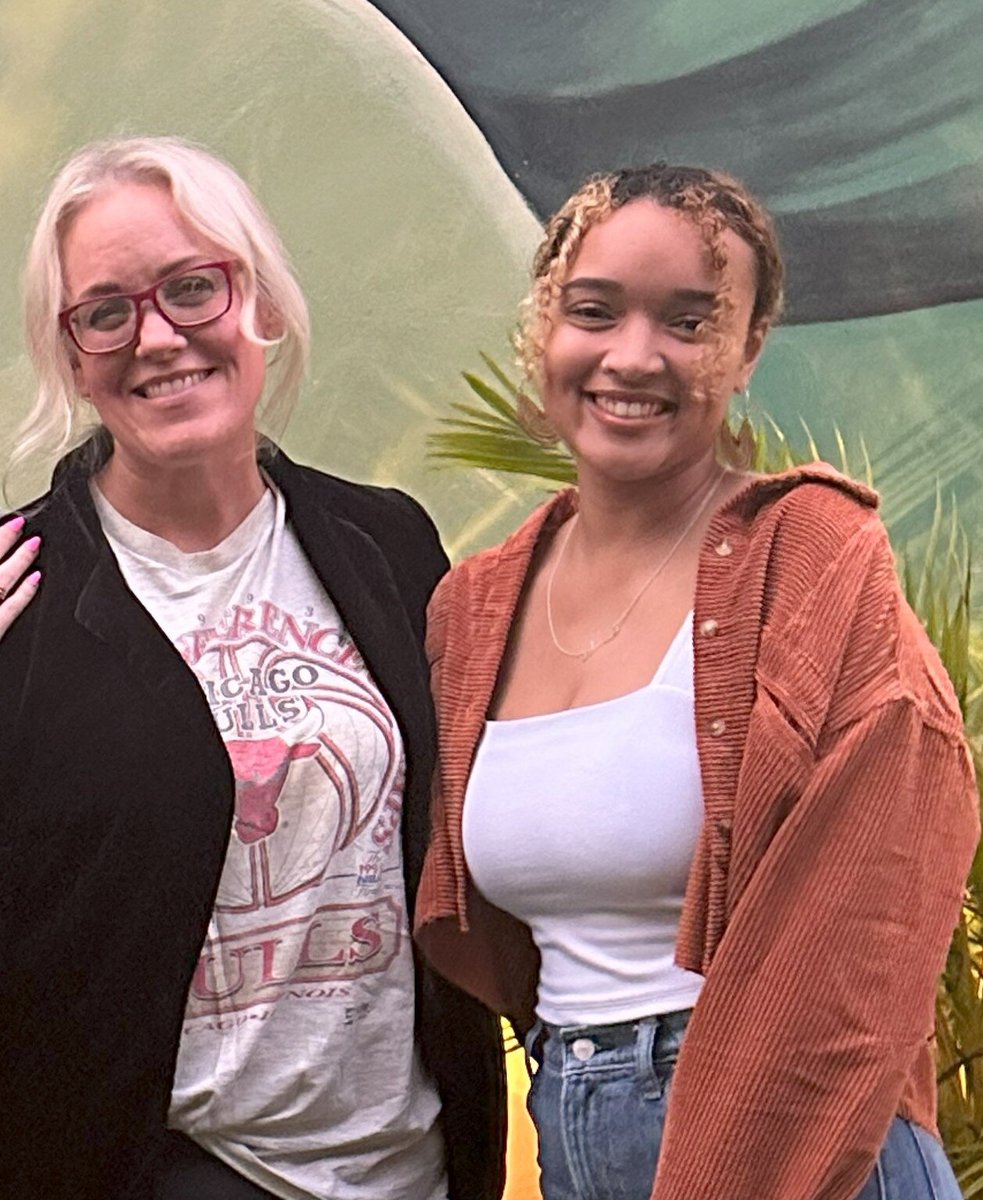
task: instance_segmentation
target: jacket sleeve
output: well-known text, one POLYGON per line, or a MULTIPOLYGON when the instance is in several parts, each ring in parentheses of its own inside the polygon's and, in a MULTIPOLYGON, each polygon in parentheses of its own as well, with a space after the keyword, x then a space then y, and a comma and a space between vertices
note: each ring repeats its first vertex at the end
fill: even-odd
MULTIPOLYGON (((452 589, 457 577, 452 573, 447 573, 437 584, 430 598, 427 610, 426 641, 426 654, 431 671, 431 679, 433 685, 434 671, 439 668, 445 650, 449 603, 452 589)), ((432 687, 436 697, 439 689, 432 687)))
POLYGON ((515 1028, 525 1029, 532 1023, 540 959, 527 926, 485 899, 467 876, 460 844, 462 805, 471 760, 461 747, 461 720, 471 695, 459 671, 462 651, 470 644, 467 630, 456 623, 456 634, 449 635, 470 586, 468 563, 455 567, 437 586, 428 609, 427 652, 440 734, 440 747, 433 785, 431 837, 423 870, 417 906, 415 936, 421 951, 439 973, 496 1013, 507 1015, 515 1028), (445 674, 445 652, 450 662, 445 674))
MULTIPOLYGON (((652 1200, 853 1200, 872 1171, 913 1064, 933 1034, 935 994, 979 830, 975 776, 954 703, 937 660, 899 596, 882 611, 862 593, 848 651, 864 695, 849 720, 832 729, 829 722, 850 708, 833 690, 829 720, 814 746, 801 747, 808 764, 799 793, 784 805, 773 835, 731 910, 688 1029, 676 1071, 652 1200), (892 678, 872 689, 866 638, 872 646, 896 643, 886 659, 892 678)), ((758 719, 782 724, 785 743, 800 734, 771 696, 758 697, 758 719)))
MULTIPOLYGON (((387 520, 375 536, 385 538, 387 554, 401 572, 402 577, 413 579, 420 589, 424 610, 437 584, 447 571, 449 563, 434 522, 424 508, 413 497, 394 489, 387 489, 385 493, 393 504, 387 520)), ((422 636, 425 611, 413 611, 413 615, 422 636)))

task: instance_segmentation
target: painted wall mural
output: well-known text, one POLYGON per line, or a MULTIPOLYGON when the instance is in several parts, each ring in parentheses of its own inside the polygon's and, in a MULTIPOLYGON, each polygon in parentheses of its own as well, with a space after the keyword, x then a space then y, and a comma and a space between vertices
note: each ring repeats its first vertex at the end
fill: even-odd
MULTIPOLYGON (((914 536, 927 523, 936 477, 976 519, 983 503, 982 358, 974 351, 983 312, 983 90, 978 79, 983 43, 978 0, 754 0, 737 8, 712 0, 627 0, 528 5, 518 0, 222 0, 135 4, 122 0, 4 0, 0 7, 0 198, 5 218, 0 240, 0 433, 6 433, 26 406, 30 385, 19 329, 17 274, 33 212, 55 165, 82 140, 119 132, 179 132, 224 152, 256 187, 285 234, 315 312, 313 376, 286 444, 332 470, 406 485, 430 505, 455 551, 490 540, 530 505, 531 489, 519 482, 433 470, 424 463, 424 438, 451 399, 464 398, 457 372, 477 366, 480 348, 507 359, 508 337, 540 219, 590 170, 663 157, 724 167, 743 177, 777 214, 790 266, 788 313, 757 374, 754 403, 792 429, 801 416, 830 455, 836 425, 849 441, 865 436, 895 534, 914 536)), ((42 484, 40 475, 17 489, 21 498, 42 484)))
MULTIPOLYGON (((284 443, 301 457, 344 475, 405 486, 428 504, 452 546, 491 537, 527 508, 522 485, 427 468, 424 452, 425 437, 460 386, 459 370, 480 365, 479 348, 503 356, 539 224, 497 161, 486 140, 433 67, 377 9, 362 0, 167 0, 161 4, 113 0, 0 0, 0 317, 0 442, 29 407, 31 378, 23 347, 18 290, 22 257, 37 208, 56 167, 75 147, 96 137, 130 133, 177 133, 215 148, 239 169, 266 203, 294 259, 313 312, 312 376, 284 443)), ((46 475, 14 480, 13 498, 22 500, 44 488, 46 475)))
MULTIPOLYGON (((454 554, 494 540, 530 509, 536 486, 486 475, 434 470, 425 461, 425 439, 452 400, 468 398, 458 372, 479 367, 480 349, 507 360, 509 334, 541 220, 589 171, 662 158, 720 166, 742 177, 777 215, 789 263, 788 312, 755 377, 754 404, 793 432, 801 418, 830 457, 838 427, 848 444, 865 439, 895 538, 916 538, 930 520, 936 482, 957 497, 967 525, 983 515, 983 358, 978 349, 983 319, 983 27, 978 0, 612 0, 495 0, 164 0, 0 0, 0 454, 29 402, 31 382, 20 333, 18 274, 34 213, 55 168, 74 147, 95 137, 124 133, 177 133, 203 142, 229 158, 265 200, 292 253, 314 313, 313 372, 285 445, 306 460, 353 477, 404 486, 429 506, 454 554)), ((22 501, 45 485, 42 473, 14 481, 13 497, 22 501)), ((527 1199, 533 1186, 517 1167, 512 1195, 527 1199)))
POLYGON ((378 6, 428 55, 482 129, 500 161, 540 217, 549 214, 587 172, 658 158, 724 167, 745 180, 776 215, 790 270, 785 328, 773 340, 756 381, 756 403, 791 429, 802 416, 826 448, 834 424, 850 439, 865 436, 893 530, 903 538, 925 527, 936 478, 979 519, 983 476, 983 364, 975 346, 983 321, 983 40, 978 0, 925 3, 921 0, 754 0, 736 7, 713 0, 630 0, 601 6, 588 0, 534 6, 511 0, 491 6, 452 0, 377 0, 378 6))

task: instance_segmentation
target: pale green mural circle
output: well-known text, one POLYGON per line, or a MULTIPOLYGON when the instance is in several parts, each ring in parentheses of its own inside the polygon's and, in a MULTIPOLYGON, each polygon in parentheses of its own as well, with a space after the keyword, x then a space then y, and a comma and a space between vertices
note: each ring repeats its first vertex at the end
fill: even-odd
MULTIPOLYGON (((228 158, 256 189, 284 236, 311 304, 315 339, 311 378, 284 444, 301 459, 351 477, 404 486, 428 505, 453 547, 484 541, 513 524, 531 503, 529 488, 474 474, 432 471, 425 462, 425 439, 452 399, 467 399, 459 371, 479 366, 479 349, 508 357, 508 336, 540 228, 451 91, 408 41, 365 0, 174 0, 154 5, 125 0, 5 0, 0 11, 0 206, 5 216, 0 242, 0 422, 6 436, 30 405, 32 378, 23 352, 18 291, 21 258, 38 207, 55 168, 77 146, 98 137, 135 133, 175 133, 202 142, 228 158)), ((41 490, 47 478, 39 472, 16 488, 14 500, 41 490)))

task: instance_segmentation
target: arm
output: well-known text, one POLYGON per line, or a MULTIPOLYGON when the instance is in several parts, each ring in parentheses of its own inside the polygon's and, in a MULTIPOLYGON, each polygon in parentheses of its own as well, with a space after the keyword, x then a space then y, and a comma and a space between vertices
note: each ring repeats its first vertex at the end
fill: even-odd
MULTIPOLYGON (((472 885, 466 869, 461 841, 461 817, 471 758, 483 728, 486 702, 494 684, 498 658, 483 655, 477 678, 461 670, 473 643, 471 623, 462 620, 472 586, 472 560, 455 568, 436 588, 428 610, 427 651, 440 736, 438 762, 433 781, 430 842, 423 872, 415 932, 419 947, 438 972, 497 1013, 506 1014, 517 1029, 527 1029, 532 1022, 540 960, 527 925, 489 903, 472 885)), ((501 613, 488 619, 503 621, 501 613)))
MULTIPOLYGON (((823 728, 814 744, 802 744, 805 778, 732 906, 679 1058, 653 1200, 852 1200, 869 1175, 913 1065, 932 1035, 935 993, 978 832, 978 801, 970 758, 961 736, 958 714, 937 660, 895 592, 882 587, 890 556, 885 544, 871 561, 823 728)), ((788 746, 793 735, 787 726, 768 739, 768 722, 783 723, 781 708, 760 696, 757 716, 768 746, 788 746)), ((790 657, 802 651, 801 629, 784 647, 790 657)), ((813 664, 821 652, 814 643, 801 657, 813 664)), ((813 632, 817 643, 829 636, 828 626, 813 632)), ((740 793, 733 834, 738 837, 740 793)))

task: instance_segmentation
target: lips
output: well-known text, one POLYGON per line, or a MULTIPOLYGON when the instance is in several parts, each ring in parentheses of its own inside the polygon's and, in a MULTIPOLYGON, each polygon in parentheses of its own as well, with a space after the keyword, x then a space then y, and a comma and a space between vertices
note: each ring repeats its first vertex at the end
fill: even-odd
POLYGON ((176 394, 193 387, 204 381, 213 373, 211 368, 174 374, 153 379, 135 388, 134 392, 143 398, 153 400, 176 394))
POLYGON ((678 407, 674 402, 658 397, 639 396, 629 393, 594 393, 587 393, 589 401, 598 409, 608 415, 624 419, 648 419, 676 412, 678 407))

